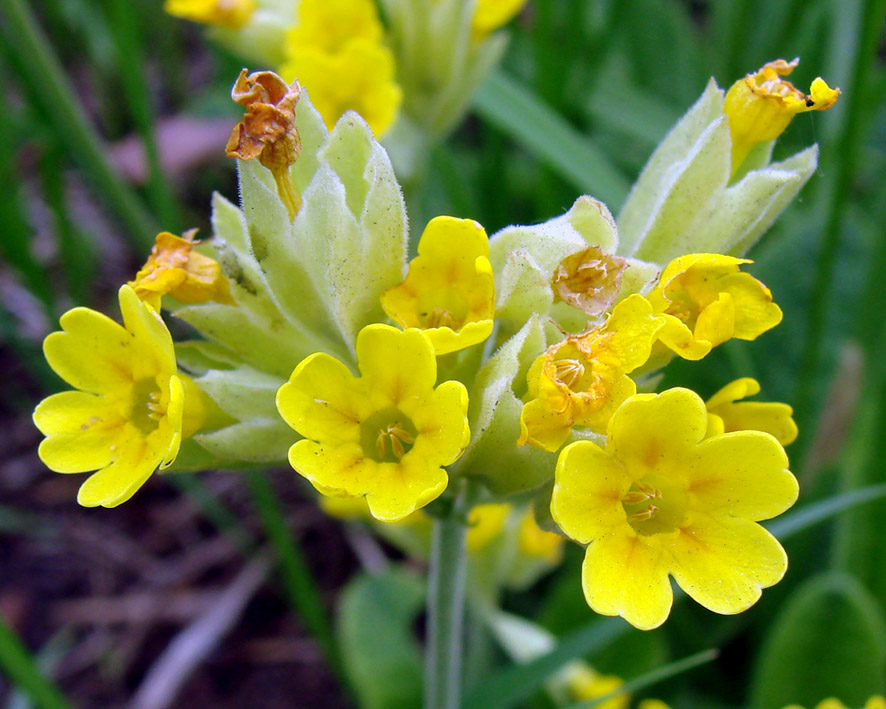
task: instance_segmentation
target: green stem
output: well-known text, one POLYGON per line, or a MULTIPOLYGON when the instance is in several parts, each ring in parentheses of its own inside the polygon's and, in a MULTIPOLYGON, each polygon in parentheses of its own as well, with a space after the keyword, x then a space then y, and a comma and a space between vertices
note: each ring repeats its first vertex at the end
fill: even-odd
MULTIPOLYGON (((461 671, 466 563, 466 526, 462 518, 454 514, 434 519, 431 547, 427 608, 428 626, 428 637, 425 662, 425 709, 456 709, 459 705, 461 689, 461 671)), ((458 511, 458 505, 453 505, 453 512, 458 511)))
POLYGON ((70 705, 65 697, 53 683, 43 674, 18 636, 0 616, 0 668, 13 684, 25 692, 35 705, 44 709, 70 709, 70 705))
POLYGON ((0 4, 5 16, 8 41, 14 44, 22 59, 22 65, 27 67, 29 74, 19 77, 73 155, 92 178, 95 186, 111 208, 115 211, 130 232, 135 243, 141 248, 149 248, 158 230, 151 216, 147 213, 137 197, 110 165, 106 158, 107 150, 86 115, 67 79, 61 66, 26 3, 22 0, 0 0, 0 4))

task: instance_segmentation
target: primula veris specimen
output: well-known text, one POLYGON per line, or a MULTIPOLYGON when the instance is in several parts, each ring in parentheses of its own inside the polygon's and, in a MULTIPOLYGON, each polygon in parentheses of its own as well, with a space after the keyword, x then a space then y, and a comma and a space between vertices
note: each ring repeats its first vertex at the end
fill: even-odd
POLYGON ((800 59, 796 58, 790 62, 780 59, 769 62, 756 72, 751 73, 735 82, 726 94, 723 110, 729 121, 729 130, 732 141, 732 173, 736 171, 754 147, 760 143, 776 139, 788 126, 794 115, 803 112, 829 109, 837 100, 840 90, 831 88, 820 76, 812 82, 809 95, 803 93, 782 77, 791 74, 798 64, 800 59))
POLYGON ((709 415, 708 434, 747 430, 756 430, 768 433, 777 439, 782 446, 787 446, 795 440, 798 434, 798 429, 792 417, 792 409, 789 405, 778 402, 750 402, 741 400, 760 393, 760 384, 752 378, 741 378, 725 386, 705 402, 709 415))
POLYGON ((149 304, 156 310, 160 311, 162 295, 168 294, 183 303, 199 303, 211 301, 233 304, 227 279, 222 273, 218 262, 193 250, 198 243, 194 239, 197 229, 186 232, 182 238, 165 231, 157 235, 155 244, 147 261, 128 285, 132 287, 138 297, 149 304))
POLYGON ((178 452, 182 437, 185 388, 178 375, 171 336, 157 312, 138 298, 132 288, 124 285, 118 293, 124 326, 93 310, 79 307, 66 312, 60 320, 63 331, 50 334, 44 341, 44 353, 49 364, 58 375, 77 390, 55 394, 43 400, 34 411, 34 423, 46 437, 39 447, 40 459, 53 471, 63 473, 94 472, 79 489, 78 500, 80 505, 114 507, 129 499, 158 467, 164 468, 172 463, 178 452))
POLYGON ((517 445, 528 443, 551 452, 556 451, 567 439, 573 426, 584 426, 599 433, 605 432, 608 421, 621 403, 636 392, 636 384, 627 374, 646 363, 649 358, 654 341, 665 322, 654 313, 651 304, 642 296, 635 294, 618 304, 606 322, 582 335, 569 337, 551 347, 534 362, 528 373, 528 400, 520 413, 521 435, 517 445))
POLYGON ((382 26, 374 3, 370 0, 301 0, 298 4, 298 23, 289 30, 286 37, 286 50, 288 55, 294 57, 304 48, 309 46, 330 54, 340 51, 349 41, 360 38, 377 44, 382 38, 382 26))
POLYGON ((434 349, 428 337, 417 329, 400 330, 386 325, 377 324, 364 327, 357 336, 356 355, 361 376, 356 378, 342 362, 324 353, 313 354, 300 363, 277 394, 277 407, 285 421, 308 440, 296 442, 289 451, 289 464, 324 494, 343 497, 365 495, 371 514, 379 520, 392 521, 401 519, 439 496, 447 486, 448 476, 442 466, 451 465, 461 454, 471 438, 467 418, 468 395, 463 384, 451 380, 434 387, 437 371, 434 349))
POLYGON ((430 221, 423 233, 418 246, 418 256, 410 262, 408 274, 404 282, 382 294, 381 303, 386 313, 401 326, 422 329, 432 342, 438 355, 453 352, 484 341, 492 332, 495 303, 494 277, 489 259, 488 237, 482 226, 473 220, 448 217, 438 217, 430 221))
POLYGON ((662 314, 668 323, 662 330, 660 338, 665 345, 684 358, 697 359, 706 354, 713 347, 733 338, 752 340, 778 324, 782 318, 782 311, 773 301, 771 290, 747 273, 740 272, 740 265, 752 261, 719 254, 689 254, 672 260, 662 274, 658 285, 647 296, 656 313, 662 314))
POLYGON ((236 29, 246 24, 250 19, 256 8, 254 0, 166 0, 163 10, 174 16, 193 21, 211 25, 217 25, 236 29))
POLYGON ((587 440, 567 445, 558 458, 551 509, 554 519, 568 536, 588 546, 583 567, 583 587, 588 604, 601 615, 620 615, 637 628, 650 629, 660 626, 668 616, 672 602, 669 573, 687 594, 712 611, 731 615, 745 610, 759 599, 762 589, 776 584, 787 570, 787 556, 777 540, 756 522, 781 514, 797 500, 798 488, 781 445, 771 435, 751 430, 705 437, 708 417, 703 400, 690 390, 677 388, 658 394, 639 394, 626 401, 611 418, 605 449, 587 440))

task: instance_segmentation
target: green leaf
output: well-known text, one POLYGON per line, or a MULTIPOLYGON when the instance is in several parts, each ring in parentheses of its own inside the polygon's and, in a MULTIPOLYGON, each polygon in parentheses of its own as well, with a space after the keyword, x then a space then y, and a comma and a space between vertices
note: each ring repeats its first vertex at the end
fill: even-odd
POLYGON ((13 683, 27 693, 36 706, 46 709, 68 709, 70 706, 65 697, 40 670, 28 651, 16 634, 0 617, 0 667, 13 683))
POLYGON ((581 192, 590 194, 613 206, 621 204, 627 194, 629 187, 627 180, 599 149, 533 94, 501 71, 497 70, 492 72, 474 96, 474 108, 482 118, 507 134, 521 146, 550 167, 581 192))
POLYGON ((421 651, 411 632, 413 621, 422 608, 425 592, 422 580, 403 569, 393 568, 383 574, 374 576, 359 576, 348 584, 341 597, 337 627, 341 652, 349 678, 360 699, 360 705, 366 709, 396 709, 421 706, 422 680, 421 651))
POLYGON ((870 593, 853 577, 839 573, 828 573, 809 580, 789 599, 768 636, 758 660, 752 683, 750 706, 777 709, 790 704, 814 706, 824 698, 836 697, 849 706, 861 706, 872 695, 885 693, 884 664, 886 660, 886 620, 870 593))

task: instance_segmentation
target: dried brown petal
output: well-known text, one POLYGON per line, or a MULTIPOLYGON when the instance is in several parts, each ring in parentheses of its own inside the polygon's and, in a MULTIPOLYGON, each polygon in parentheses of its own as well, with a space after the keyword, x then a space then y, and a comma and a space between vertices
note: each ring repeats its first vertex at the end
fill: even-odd
POLYGON ((628 265, 627 260, 611 254, 603 253, 599 247, 592 246, 563 259, 554 273, 552 284, 556 300, 561 300, 592 317, 602 314, 612 305, 619 291, 623 273, 628 265))

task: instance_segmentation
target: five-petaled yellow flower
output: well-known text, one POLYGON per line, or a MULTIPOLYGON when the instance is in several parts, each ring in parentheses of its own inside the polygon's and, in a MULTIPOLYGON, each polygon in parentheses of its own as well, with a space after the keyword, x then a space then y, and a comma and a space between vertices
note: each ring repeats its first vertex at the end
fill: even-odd
POLYGON ((438 355, 460 350, 485 340, 492 332, 495 303, 494 277, 489 259, 488 237, 482 226, 473 220, 448 217, 435 217, 425 228, 418 246, 418 256, 410 262, 408 274, 404 282, 382 294, 381 303, 386 313, 401 326, 421 329, 430 339, 438 355))
POLYGON ((165 11, 171 15, 196 22, 213 25, 218 25, 235 29, 243 26, 248 22, 256 8, 255 0, 166 0, 164 7, 165 11))
POLYGON ((360 330, 355 348, 361 377, 355 377, 344 363, 325 353, 317 353, 304 359, 277 393, 277 406, 284 420, 306 439, 293 444, 289 453, 290 464, 323 494, 344 497, 365 495, 372 516, 383 521, 399 520, 438 497, 446 487, 449 479, 443 467, 457 460, 471 438, 467 418, 467 391, 462 383, 448 380, 435 388, 437 369, 433 345, 425 334, 416 329, 401 330, 376 323, 360 330))
POLYGON ((528 443, 552 452, 557 450, 567 439, 573 426, 585 426, 597 432, 605 432, 608 421, 620 404, 636 392, 636 384, 627 374, 645 364, 664 321, 654 313, 649 301, 636 293, 618 304, 606 322, 582 335, 570 337, 550 348, 534 362, 528 373, 528 400, 521 412, 521 436, 517 445, 528 443))
POLYGON ((778 324, 782 318, 782 311, 773 301, 771 290, 749 274, 740 271, 740 265, 752 261, 719 254, 690 254, 673 259, 662 273, 658 286, 647 296, 656 313, 661 314, 666 323, 658 336, 662 343, 681 357, 694 360, 705 356, 712 348, 732 338, 752 340, 778 324))
POLYGON ((158 467, 165 468, 175 460, 183 434, 183 410, 187 384, 178 376, 171 335, 157 312, 139 300, 132 288, 124 285, 118 293, 124 325, 120 325, 104 315, 88 308, 78 307, 66 312, 59 320, 64 331, 51 333, 43 342, 46 360, 58 375, 77 390, 55 394, 43 400, 34 411, 34 423, 46 437, 39 447, 40 459, 53 471, 64 473, 94 472, 79 489, 78 500, 80 505, 114 507, 129 499, 158 467))
POLYGON ((781 514, 795 502, 799 490, 782 447, 771 435, 756 431, 744 431, 705 437, 708 417, 703 400, 692 391, 677 388, 656 394, 637 394, 622 405, 611 419, 605 449, 589 441, 578 441, 564 448, 557 462, 551 511, 555 520, 567 535, 588 547, 583 567, 583 587, 588 604, 601 615, 620 615, 637 628, 652 629, 666 621, 673 600, 669 574, 695 600, 715 613, 734 614, 745 610, 759 599, 762 589, 778 583, 787 569, 787 558, 779 542, 756 522, 781 514))
POLYGON ((792 408, 787 404, 776 402, 749 402, 740 400, 760 393, 760 384, 752 378, 741 378, 725 386, 705 402, 709 415, 708 435, 714 435, 719 433, 746 430, 756 430, 768 433, 775 437, 782 446, 787 446, 795 440, 798 434, 797 426, 792 417, 792 408))
POLYGON ((818 110, 825 110, 834 105, 840 93, 840 89, 832 89, 820 76, 812 82, 809 95, 804 94, 782 77, 790 75, 799 62, 798 58, 790 62, 780 59, 769 62, 756 72, 751 73, 735 82, 726 94, 724 105, 732 140, 732 173, 736 172, 750 152, 757 144, 777 138, 787 127, 796 113, 818 110))
POLYGON ((193 229, 179 237, 165 231, 157 235, 156 242, 146 263, 128 284, 142 300, 148 303, 156 310, 160 309, 162 296, 168 294, 185 303, 200 303, 212 300, 222 303, 233 304, 228 282, 222 272, 218 262, 193 250, 199 242, 193 241, 197 229, 193 229))

